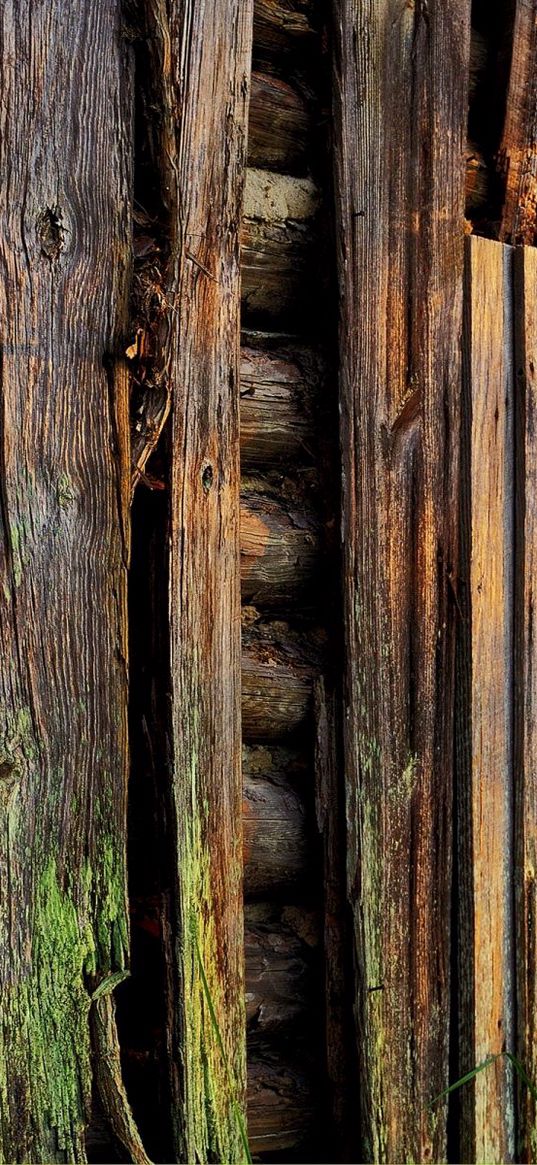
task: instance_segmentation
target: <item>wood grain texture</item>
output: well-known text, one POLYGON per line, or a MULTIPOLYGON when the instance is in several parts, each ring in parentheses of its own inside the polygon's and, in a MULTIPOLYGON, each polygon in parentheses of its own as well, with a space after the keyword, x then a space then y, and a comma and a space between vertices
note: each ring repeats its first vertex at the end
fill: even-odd
POLYGON ((310 461, 315 447, 315 433, 314 416, 319 377, 310 366, 305 368, 303 354, 271 353, 244 346, 241 351, 241 468, 266 468, 276 463, 285 462, 290 466, 297 461, 310 461))
POLYGON ((245 914, 246 1005, 248 1029, 254 1038, 278 1035, 287 1039, 294 1030, 308 1022, 308 1006, 311 1002, 312 983, 313 979, 307 945, 290 927, 272 921, 266 926, 258 919, 255 907, 247 907, 245 914))
POLYGON ((253 168, 247 170, 241 240, 242 307, 247 318, 252 317, 286 318, 286 326, 293 326, 307 312, 315 258, 313 248, 315 218, 319 204, 319 193, 311 179, 294 177, 253 168))
POLYGON ((308 1137, 315 1115, 315 1097, 311 1078, 303 1064, 276 1052, 269 1047, 260 1049, 249 1057, 248 1082, 248 1116, 249 1138, 252 1153, 270 1155, 292 1149, 296 1150, 308 1137))
POLYGON ((307 155, 312 119, 305 101, 298 90, 282 79, 260 72, 252 72, 252 78, 248 134, 248 165, 291 174, 303 174, 307 169, 308 162, 307 155))
MULTIPOLYGON (((458 719, 458 789, 461 818, 458 881, 460 897, 460 1066, 462 1074, 496 1053, 514 1048, 512 783, 513 777, 513 725, 512 702, 513 668, 514 470, 512 248, 474 236, 467 241, 466 274, 462 513, 460 675, 465 707, 458 719)), ((463 1160, 507 1162, 515 1159, 512 1069, 503 1059, 484 1070, 461 1096, 463 1160)))
POLYGON ((320 558, 320 534, 318 521, 310 506, 300 496, 290 499, 271 492, 260 492, 263 481, 243 477, 241 485, 240 546, 241 560, 241 593, 244 602, 251 602, 261 610, 278 608, 286 612, 311 598, 312 581, 320 558))
POLYGON ((310 39, 313 33, 312 20, 314 12, 314 0, 254 0, 254 47, 257 52, 267 50, 278 58, 294 49, 310 39))
POLYGON ((374 1161, 444 1160, 446 1124, 441 1104, 432 1116, 427 1103, 448 1084, 448 1058, 454 615, 452 582, 457 570, 457 500, 463 249, 464 174, 463 153, 466 125, 470 11, 469 0, 430 0, 409 5, 387 0, 334 0, 335 189, 340 300, 341 434, 343 489, 343 548, 346 685, 344 719, 348 833, 348 891, 353 913, 357 972, 356 1005, 364 1159, 374 1161))
POLYGON ((498 166, 503 176, 505 184, 499 236, 503 242, 535 244, 537 222, 537 0, 516 0, 514 7, 514 23, 512 37, 512 53, 502 139, 498 160, 498 166))
POLYGON ((244 886, 246 896, 262 893, 268 894, 291 888, 293 892, 305 882, 308 870, 312 839, 306 828, 306 813, 303 801, 288 782, 280 781, 276 784, 268 780, 257 779, 251 780, 246 779, 244 783, 243 806, 244 886))
POLYGON ((0 801, 2 809, 0 852, 0 1155, 4 1161, 85 1161, 84 1131, 91 1099, 89 1012, 91 991, 111 974, 123 971, 129 955, 126 898, 127 674, 126 583, 129 552, 128 515, 129 472, 127 379, 123 360, 130 275, 131 134, 131 57, 121 37, 120 5, 115 1, 42 4, 5 0, 0 16, 0 119, 2 172, 0 257, 1 377, 0 448, 0 705, 0 801))
MULTIPOLYGON (((517 1013, 516 1052, 531 1081, 537 1080, 537 961, 536 938, 537 901, 536 883, 537 855, 537 672, 535 656, 535 581, 537 569, 537 447, 536 443, 537 395, 537 250, 526 248, 515 251, 515 324, 517 380, 516 435, 517 466, 516 499, 517 516, 515 570, 515 650, 514 661, 515 699, 515 925, 515 974, 517 1013)), ((519 1088, 517 1160, 531 1162, 537 1158, 537 1117, 535 1103, 527 1089, 519 1088)))
POLYGON ((312 705, 312 688, 315 671, 315 664, 299 636, 292 634, 284 624, 243 627, 242 674, 242 724, 244 740, 248 742, 267 742, 284 740, 302 729, 307 721, 312 705))
POLYGON ((169 365, 173 393, 171 427, 170 625, 174 828, 176 832, 174 950, 177 966, 170 999, 172 1014, 172 1086, 176 1118, 176 1150, 179 1161, 244 1160, 236 1104, 242 1105, 245 1088, 245 1029, 243 971, 240 685, 239 445, 239 229, 241 217, 253 5, 247 0, 220 0, 213 5, 187 0, 180 5, 162 5, 164 65, 169 68, 170 106, 176 118, 162 144, 170 155, 170 181, 175 183, 176 286, 169 326, 169 365), (231 1082, 214 1033, 202 976, 206 977, 231 1072, 231 1082))

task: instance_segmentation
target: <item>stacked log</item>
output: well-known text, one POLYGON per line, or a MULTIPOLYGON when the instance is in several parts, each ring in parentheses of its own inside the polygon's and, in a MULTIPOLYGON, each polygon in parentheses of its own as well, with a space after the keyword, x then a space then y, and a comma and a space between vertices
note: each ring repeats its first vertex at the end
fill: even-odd
POLYGON ((316 1060, 321 1033, 315 1019, 322 1013, 318 906, 322 889, 316 867, 313 744, 313 702, 323 643, 314 630, 316 590, 322 554, 320 524, 316 496, 320 362, 307 330, 316 273, 319 190, 308 173, 314 129, 311 99, 304 81, 313 44, 318 43, 311 0, 260 0, 256 3, 248 162, 242 230, 242 306, 244 337, 241 366, 241 573, 243 608, 242 692, 246 954, 246 1004, 248 1032, 248 1123, 252 1153, 270 1162, 272 1153, 290 1150, 295 1158, 309 1139, 316 1119, 316 1060))

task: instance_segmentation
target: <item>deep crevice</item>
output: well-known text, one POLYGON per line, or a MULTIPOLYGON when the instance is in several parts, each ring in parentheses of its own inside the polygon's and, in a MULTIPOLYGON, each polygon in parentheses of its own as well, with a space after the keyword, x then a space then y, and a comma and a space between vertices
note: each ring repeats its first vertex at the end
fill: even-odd
POLYGON ((514 0, 472 0, 472 39, 471 52, 466 183, 466 216, 474 233, 492 238, 498 238, 504 196, 505 176, 500 173, 498 159, 505 117, 509 74, 513 45, 514 0))

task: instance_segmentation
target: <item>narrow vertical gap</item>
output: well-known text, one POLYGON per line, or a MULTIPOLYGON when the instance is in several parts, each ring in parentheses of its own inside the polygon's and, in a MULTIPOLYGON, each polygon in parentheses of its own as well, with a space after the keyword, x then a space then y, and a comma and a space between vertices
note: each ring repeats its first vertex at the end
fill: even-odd
POLYGON ((153 43, 145 0, 126 0, 124 7, 124 33, 133 44, 135 63, 135 132, 131 333, 126 355, 129 361, 133 488, 128 612, 130 669, 129 724, 131 765, 128 806, 128 871, 131 932, 131 976, 116 993, 123 1076, 136 1122, 151 1160, 162 1163, 173 1159, 173 1146, 167 1006, 170 955, 168 936, 172 851, 170 797, 169 722, 170 664, 169 660, 168 563, 170 448, 165 422, 168 405, 166 377, 162 367, 161 332, 167 314, 166 279, 173 244, 169 202, 159 157, 159 140, 163 124, 157 44, 153 43))
POLYGON ((472 232, 491 238, 498 238, 504 195, 505 176, 501 175, 497 164, 504 123, 512 50, 515 0, 472 0, 472 40, 467 154, 466 159, 466 217, 472 232))

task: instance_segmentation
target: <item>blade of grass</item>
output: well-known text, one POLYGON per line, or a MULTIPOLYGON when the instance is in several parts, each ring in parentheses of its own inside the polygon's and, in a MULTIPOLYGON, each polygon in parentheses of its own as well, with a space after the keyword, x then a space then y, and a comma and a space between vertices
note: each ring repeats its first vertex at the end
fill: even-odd
POLYGON ((224 1044, 203 962, 196 929, 194 935, 196 954, 199 966, 200 976, 206 1000, 213 1029, 222 1058, 229 1088, 232 1107, 236 1117, 241 1141, 245 1155, 246 1165, 254 1165, 250 1150, 246 1128, 241 1108, 237 1099, 236 1086, 224 1044))
POLYGON ((522 1064, 515 1055, 509 1052, 505 1052, 505 1055, 508 1060, 513 1066, 519 1077, 528 1089, 533 1100, 537 1103, 537 1088, 528 1076, 522 1064))
POLYGON ((489 1066, 501 1057, 504 1053, 500 1053, 490 1056, 484 1061, 448 1087, 434 1098, 427 1107, 431 1108, 439 1101, 463 1086, 468 1083, 489 1066))

